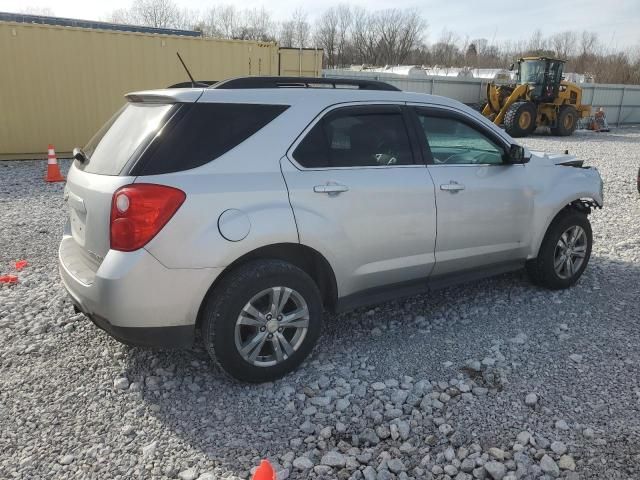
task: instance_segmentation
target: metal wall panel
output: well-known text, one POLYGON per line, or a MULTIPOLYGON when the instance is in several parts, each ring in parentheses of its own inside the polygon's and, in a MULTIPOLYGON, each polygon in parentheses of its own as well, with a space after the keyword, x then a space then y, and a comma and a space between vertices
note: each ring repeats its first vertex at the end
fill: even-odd
POLYGON ((161 88, 189 80, 176 56, 178 50, 197 80, 221 80, 242 75, 278 75, 280 67, 288 72, 301 63, 306 75, 319 75, 323 53, 305 50, 300 55, 279 57, 277 44, 101 30, 47 25, 0 22, 0 113, 0 158, 21 156, 35 158, 46 156, 47 144, 53 142, 58 152, 68 152, 75 146, 84 145, 103 123, 125 102, 123 95, 131 91, 161 88))
POLYGON ((319 77, 321 74, 322 67, 323 51, 319 49, 307 49, 281 48, 279 51, 280 59, 279 76, 296 76, 319 77))
MULTIPOLYGON (((406 91, 439 95, 449 97, 470 104, 484 102, 486 98, 486 79, 461 79, 450 77, 434 77, 418 78, 378 72, 331 69, 326 69, 322 71, 324 77, 363 78, 385 81, 406 91)), ((580 84, 583 90, 583 103, 591 105, 595 108, 601 107, 605 109, 608 121, 611 125, 640 123, 640 86, 636 85, 580 84)))

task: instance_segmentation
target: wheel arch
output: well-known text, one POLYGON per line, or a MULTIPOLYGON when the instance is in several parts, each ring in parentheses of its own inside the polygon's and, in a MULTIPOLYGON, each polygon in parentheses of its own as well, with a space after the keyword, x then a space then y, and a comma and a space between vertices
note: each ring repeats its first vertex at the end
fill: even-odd
POLYGON ((533 245, 531 258, 537 257, 541 245, 552 223, 563 214, 568 211, 573 210, 589 215, 593 208, 602 208, 595 199, 589 196, 577 197, 567 202, 563 202, 563 206, 552 211, 545 221, 544 226, 540 231, 533 245))
POLYGON ((260 247, 241 256, 225 268, 216 278, 201 301, 196 322, 196 327, 200 327, 202 320, 202 311, 207 297, 230 272, 250 261, 262 259, 267 260, 281 260, 292 264, 304 271, 312 278, 320 290, 324 307, 334 311, 337 301, 337 283, 334 271, 330 264, 324 256, 316 250, 306 245, 295 243, 278 243, 260 247))

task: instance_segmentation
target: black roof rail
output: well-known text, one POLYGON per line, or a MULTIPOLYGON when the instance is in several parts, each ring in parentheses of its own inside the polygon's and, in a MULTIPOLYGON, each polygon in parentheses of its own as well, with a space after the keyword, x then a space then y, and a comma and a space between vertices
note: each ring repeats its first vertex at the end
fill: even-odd
POLYGON ((208 88, 223 89, 251 89, 274 88, 350 88, 362 90, 372 90, 399 91, 400 89, 388 83, 374 80, 369 80, 346 78, 287 77, 268 76, 254 76, 250 77, 239 77, 219 82, 208 88))

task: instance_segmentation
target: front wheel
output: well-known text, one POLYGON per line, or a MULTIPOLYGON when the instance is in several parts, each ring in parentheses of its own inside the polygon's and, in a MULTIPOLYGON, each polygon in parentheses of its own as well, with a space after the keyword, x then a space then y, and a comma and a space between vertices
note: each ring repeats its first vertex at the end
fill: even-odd
POLYGON ((257 383, 274 380, 295 369, 311 351, 320 334, 322 326, 322 306, 320 293, 314 281, 302 270, 288 263, 278 260, 262 260, 248 263, 230 272, 208 295, 203 313, 202 336, 209 354, 225 373, 238 380, 257 383))
POLYGON ((560 289, 567 288, 575 284, 585 270, 590 258, 592 246, 592 230, 587 216, 583 213, 573 210, 569 210, 559 215, 551 224, 544 238, 536 259, 531 260, 527 262, 527 269, 530 277, 534 283, 552 289, 560 289))
POLYGON ((577 127, 578 119, 578 113, 575 107, 568 105, 563 105, 559 111, 557 119, 556 126, 551 129, 551 134, 559 136, 569 136, 573 134, 577 127))
POLYGON ((508 109, 504 118, 504 126, 507 133, 513 137, 525 137, 532 133, 536 129, 537 111, 536 107, 533 103, 525 101, 520 101, 512 104, 508 109))

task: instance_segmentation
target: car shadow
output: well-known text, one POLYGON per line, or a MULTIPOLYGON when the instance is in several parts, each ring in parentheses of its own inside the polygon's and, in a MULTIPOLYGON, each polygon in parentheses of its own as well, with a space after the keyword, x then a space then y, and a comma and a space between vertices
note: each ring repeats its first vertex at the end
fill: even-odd
MULTIPOLYGON (((524 271, 374 306, 339 315, 327 315, 323 336, 310 358, 296 371, 281 380, 258 385, 239 383, 226 377, 214 368, 203 347, 175 352, 129 348, 126 353, 126 375, 131 380, 145 385, 138 394, 151 416, 190 447, 203 453, 216 471, 243 477, 249 474, 240 465, 256 465, 259 458, 278 460, 278 456, 291 450, 290 441, 305 442, 300 427, 307 417, 301 413, 305 407, 304 396, 320 394, 317 382, 326 379, 332 382, 339 378, 349 381, 351 373, 358 369, 358 378, 371 382, 391 378, 402 379, 404 375, 435 380, 447 380, 452 375, 443 365, 447 360, 461 367, 469 356, 479 356, 484 349, 477 345, 477 339, 492 336, 504 342, 518 333, 524 333, 533 338, 542 330, 551 331, 568 318, 580 318, 590 297, 595 296, 600 310, 591 312, 589 319, 597 323, 611 321, 597 312, 611 312, 612 318, 620 305, 635 306, 640 292, 640 280, 634 286, 629 279, 640 279, 640 264, 594 255, 587 270, 577 285, 566 291, 552 291, 530 285, 524 271), (541 313, 536 306, 543 304, 556 306, 557 316, 548 316, 548 308, 541 313)), ((339 439, 349 441, 354 431, 350 425, 339 439)), ((333 426, 336 419, 323 421, 322 416, 315 423, 333 426)), ((575 328, 582 328, 578 319, 575 328)))

